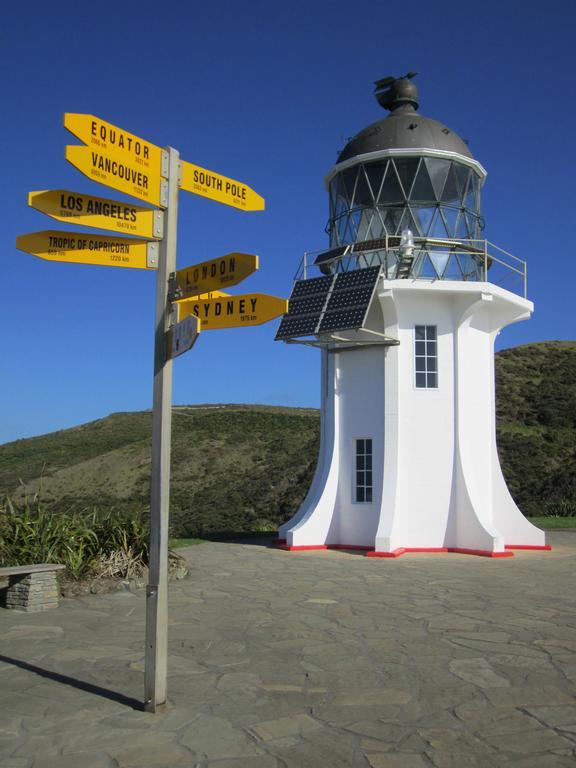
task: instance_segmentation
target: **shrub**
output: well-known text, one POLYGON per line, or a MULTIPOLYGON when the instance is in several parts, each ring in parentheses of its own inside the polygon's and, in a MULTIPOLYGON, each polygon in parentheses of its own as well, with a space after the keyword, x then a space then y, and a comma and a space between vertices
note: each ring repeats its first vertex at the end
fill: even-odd
POLYGON ((128 517, 112 510, 102 513, 95 509, 78 511, 68 510, 62 513, 46 510, 38 495, 30 498, 26 498, 19 506, 8 497, 0 506, 0 566, 34 564, 49 562, 66 565, 68 577, 75 580, 91 576, 109 576, 126 577, 140 574, 148 562, 148 546, 149 526, 141 514, 128 517))
POLYGON ((572 498, 567 498, 548 502, 544 505, 543 515, 546 517, 576 517, 576 499, 572 498))

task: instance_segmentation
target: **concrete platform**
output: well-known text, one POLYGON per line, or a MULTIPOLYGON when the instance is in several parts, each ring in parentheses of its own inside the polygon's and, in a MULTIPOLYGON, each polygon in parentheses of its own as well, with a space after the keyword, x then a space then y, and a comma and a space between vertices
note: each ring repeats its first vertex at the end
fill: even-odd
POLYGON ((0 767, 7 768, 140 768, 190 766, 201 768, 430 768, 533 768, 574 767, 576 754, 576 532, 554 532, 549 537, 553 552, 516 552, 514 558, 496 560, 451 554, 407 554, 399 560, 365 558, 364 554, 330 551, 293 553, 249 543, 210 543, 182 551, 191 564, 190 578, 170 585, 169 704, 161 714, 142 712, 145 591, 62 600, 58 610, 34 615, 0 610, 0 767))

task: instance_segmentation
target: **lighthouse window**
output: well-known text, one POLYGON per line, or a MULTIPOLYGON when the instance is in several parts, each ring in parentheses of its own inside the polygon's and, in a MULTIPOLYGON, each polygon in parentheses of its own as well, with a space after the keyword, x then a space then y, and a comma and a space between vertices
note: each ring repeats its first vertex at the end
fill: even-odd
POLYGON ((430 325, 415 325, 415 384, 417 388, 437 388, 438 384, 437 327, 430 325))
POLYGON ((373 487, 372 472, 372 439, 356 439, 356 467, 355 502, 372 502, 373 487))

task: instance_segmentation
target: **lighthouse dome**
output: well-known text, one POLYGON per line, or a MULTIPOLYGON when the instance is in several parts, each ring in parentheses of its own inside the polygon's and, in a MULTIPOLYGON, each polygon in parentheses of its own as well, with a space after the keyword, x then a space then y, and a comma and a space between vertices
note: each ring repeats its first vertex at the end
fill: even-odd
POLYGON ((438 121, 422 116, 409 104, 397 108, 383 119, 371 124, 350 139, 339 155, 337 164, 357 156, 387 150, 427 149, 456 154, 472 159, 472 154, 464 141, 453 131, 438 121))

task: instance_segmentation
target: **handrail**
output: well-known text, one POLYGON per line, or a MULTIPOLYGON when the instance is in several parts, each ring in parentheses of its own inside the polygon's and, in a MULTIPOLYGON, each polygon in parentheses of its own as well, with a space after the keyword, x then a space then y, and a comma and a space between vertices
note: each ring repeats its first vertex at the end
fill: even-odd
MULTIPOLYGON (((414 237, 413 265, 408 277, 417 280, 457 280, 490 282, 527 297, 527 275, 526 262, 487 240, 414 237), (446 257, 446 267, 441 275, 419 274, 428 254, 446 257), (501 285, 517 278, 522 280, 522 289, 501 285), (466 257, 467 272, 462 266, 459 256, 466 257), (454 269, 448 274, 448 265, 454 269)), ((332 271, 347 271, 358 268, 358 261, 382 264, 387 279, 395 279, 398 262, 401 256, 399 236, 386 234, 383 238, 367 241, 360 241, 331 248, 305 252, 295 276, 297 280, 305 280, 332 271), (318 256, 322 256, 321 263, 317 262, 318 256)))

